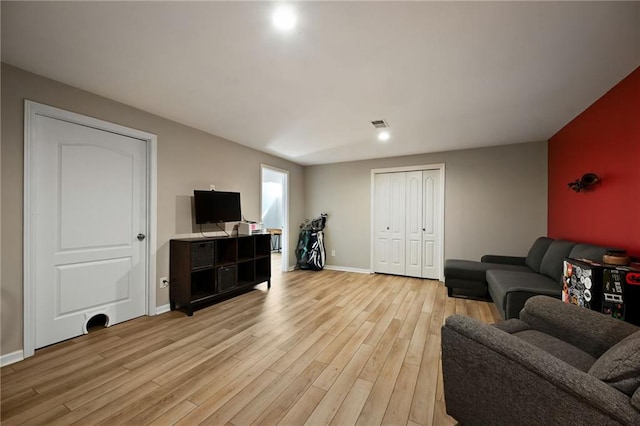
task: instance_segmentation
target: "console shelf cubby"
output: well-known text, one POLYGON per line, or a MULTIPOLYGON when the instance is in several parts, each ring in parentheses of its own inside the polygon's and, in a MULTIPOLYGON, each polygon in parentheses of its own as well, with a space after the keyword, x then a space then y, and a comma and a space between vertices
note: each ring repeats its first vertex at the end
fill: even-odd
POLYGON ((181 309, 191 316, 195 308, 213 303, 250 289, 259 283, 267 282, 267 287, 271 288, 271 271, 270 256, 271 234, 258 234, 245 236, 173 239, 170 242, 170 304, 171 310, 181 309))

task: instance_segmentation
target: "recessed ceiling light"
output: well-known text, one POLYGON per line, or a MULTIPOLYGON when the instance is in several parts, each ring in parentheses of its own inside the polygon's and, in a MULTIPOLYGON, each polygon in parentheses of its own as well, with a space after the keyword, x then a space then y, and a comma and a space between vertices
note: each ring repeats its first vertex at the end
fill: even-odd
POLYGON ((378 133, 378 140, 382 141, 386 141, 390 139, 390 133, 387 131, 382 131, 378 133))
POLYGON ((272 21, 276 28, 282 31, 288 31, 292 30, 295 26, 297 22, 296 16, 291 8, 287 6, 279 6, 274 12, 272 16, 272 21))

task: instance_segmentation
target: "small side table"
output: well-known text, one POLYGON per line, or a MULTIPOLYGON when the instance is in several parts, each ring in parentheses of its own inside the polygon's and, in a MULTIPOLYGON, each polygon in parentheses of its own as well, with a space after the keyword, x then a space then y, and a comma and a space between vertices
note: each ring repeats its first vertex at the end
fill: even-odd
POLYGON ((281 241, 282 229, 276 228, 269 228, 268 227, 267 232, 271 234, 271 250, 274 251, 281 252, 281 241))

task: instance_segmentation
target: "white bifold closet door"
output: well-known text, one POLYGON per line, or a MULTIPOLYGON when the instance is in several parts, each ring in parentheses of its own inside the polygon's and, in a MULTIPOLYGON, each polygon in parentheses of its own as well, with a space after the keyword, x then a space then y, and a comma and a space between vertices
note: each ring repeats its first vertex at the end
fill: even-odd
POLYGON ((375 175, 375 231, 376 239, 374 253, 374 260, 376 267, 376 272, 404 275, 405 267, 405 223, 406 173, 386 173, 375 175))
POLYGON ((374 262, 375 272, 435 279, 439 279, 439 231, 440 227, 438 214, 439 184, 440 170, 419 170, 417 171, 385 173, 376 174, 374 180, 374 225, 375 229, 374 262))

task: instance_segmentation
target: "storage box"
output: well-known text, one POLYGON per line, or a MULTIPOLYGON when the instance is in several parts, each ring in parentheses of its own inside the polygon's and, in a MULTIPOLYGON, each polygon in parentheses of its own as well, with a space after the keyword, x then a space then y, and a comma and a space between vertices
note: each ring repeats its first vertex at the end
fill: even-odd
POLYGON ((583 259, 574 259, 568 258, 564 260, 563 273, 563 282, 562 297, 563 301, 585 307, 640 326, 640 269, 630 267, 609 265, 583 259))
POLYGON ((216 274, 217 292, 223 292, 233 289, 235 287, 236 279, 236 266, 234 265, 227 266, 216 268, 216 274))
POLYGON ((196 269, 211 267, 214 265, 214 244, 211 242, 203 242, 199 243, 195 243, 191 244, 191 268, 195 270, 196 269))
POLYGON ((562 298, 564 302, 570 303, 601 312, 602 304, 603 269, 601 265, 586 260, 570 259, 564 260, 562 298))
POLYGON ((603 277, 603 307, 602 312, 612 316, 640 326, 640 270, 635 268, 619 266, 620 267, 605 267, 603 277))

